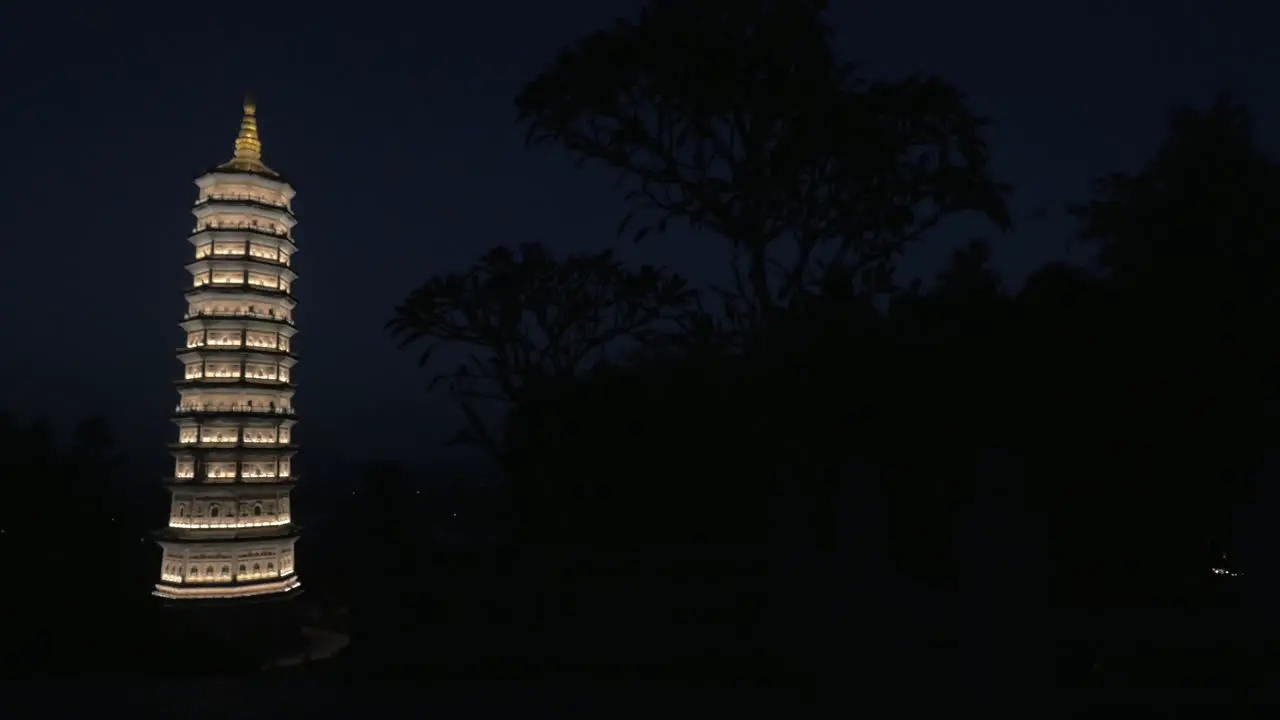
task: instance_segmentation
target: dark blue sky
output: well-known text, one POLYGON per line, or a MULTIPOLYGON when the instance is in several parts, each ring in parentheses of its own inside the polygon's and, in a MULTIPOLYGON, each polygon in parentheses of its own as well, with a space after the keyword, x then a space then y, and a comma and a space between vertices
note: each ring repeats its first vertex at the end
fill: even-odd
MULTIPOLYGON (((27 416, 48 415, 61 425, 97 412, 117 427, 128 452, 144 463, 165 458, 180 330, 195 174, 230 157, 244 89, 257 91, 265 161, 288 175, 298 191, 299 408, 304 414, 299 436, 313 458, 350 444, 350 457, 431 455, 452 421, 441 399, 427 399, 413 356, 396 352, 381 327, 399 298, 430 274, 459 267, 492 244, 539 240, 561 250, 619 244, 631 258, 663 261, 696 278, 710 277, 723 265, 720 245, 681 235, 630 248, 612 235, 621 203, 600 171, 576 168, 552 150, 526 150, 513 119, 512 96, 563 44, 640 6, 639 0, 504 1, 444 4, 334 5, 332 15, 287 3, 129 3, 130 10, 103 9, 99 4, 15 3, 0 12, 0 136, 5 140, 0 186, 0 239, 4 248, 4 280, 0 284, 0 407, 27 416)), ((874 3, 834 2, 841 50, 876 74, 936 70, 969 92, 974 108, 992 117, 997 171, 1016 187, 1017 232, 997 242, 997 262, 1015 279, 1047 259, 1062 257, 1070 229, 1059 208, 1087 193, 1091 176, 1134 167, 1154 151, 1171 103, 1207 103, 1218 88, 1230 88, 1253 108, 1264 144, 1275 148, 1280 115, 1275 86, 1280 70, 1272 3, 1237 0, 1043 0, 1039 2, 900 0, 874 3)), ((912 272, 930 272, 972 228, 956 226, 907 262, 912 272)))

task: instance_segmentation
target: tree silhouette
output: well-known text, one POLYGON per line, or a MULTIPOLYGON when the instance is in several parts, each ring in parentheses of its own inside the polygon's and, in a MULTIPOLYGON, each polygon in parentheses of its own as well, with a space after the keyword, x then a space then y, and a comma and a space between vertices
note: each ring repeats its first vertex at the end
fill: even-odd
POLYGON ((1179 107, 1172 112, 1167 136, 1155 157, 1137 173, 1112 175, 1100 180, 1094 200, 1071 208, 1081 223, 1081 237, 1099 248, 1098 262, 1107 273, 1105 289, 1106 317, 1098 317, 1094 342, 1107 356, 1092 363, 1094 388, 1085 388, 1101 405, 1089 430, 1094 456, 1127 473, 1127 482, 1075 495, 1111 507, 1111 517, 1094 524, 1094 536, 1112 538, 1111 553, 1128 564, 1115 572, 1138 578, 1150 588, 1203 574, 1205 537, 1223 538, 1233 510, 1255 493, 1253 478, 1271 442, 1277 386, 1266 328, 1277 312, 1276 278, 1280 276, 1280 213, 1273 199, 1280 196, 1280 166, 1253 144, 1248 112, 1222 95, 1206 111, 1179 107), (1096 532, 1107 526, 1115 533, 1096 532))
POLYGON ((927 288, 919 280, 891 297, 889 319, 900 332, 916 341, 928 342, 965 337, 977 342, 991 342, 1006 329, 1002 324, 1008 303, 1002 278, 991 266, 990 248, 985 240, 976 239, 954 251, 949 263, 927 288))
POLYGON ((357 490, 356 515, 360 538, 369 542, 369 551, 379 547, 378 558, 370 558, 374 563, 388 563, 378 569, 382 571, 392 570, 398 565, 411 565, 406 556, 412 549, 407 541, 413 532, 413 523, 407 512, 406 502, 410 492, 402 469, 397 465, 385 463, 368 467, 362 472, 357 490))
MULTIPOLYGON (((114 484, 124 460, 114 450, 110 428, 99 418, 91 418, 75 426, 70 442, 60 447, 47 421, 39 420, 24 425, 4 417, 0 422, 0 448, 5 452, 6 476, 31 480, 15 484, 4 514, 0 519, 7 534, 12 538, 31 538, 47 532, 49 519, 40 511, 56 510, 62 524, 75 529, 75 537, 112 538, 120 533, 114 521, 122 507, 114 484)), ((47 541, 58 542, 62 537, 54 537, 47 541)))
MULTIPOLYGON (((0 416, 0 449, 5 477, 18 478, 46 478, 45 482, 21 482, 14 485, 9 500, 0 507, 3 519, 6 545, 11 548, 15 546, 15 539, 35 533, 43 520, 35 510, 48 498, 48 488, 58 475, 51 428, 45 420, 24 425, 9 416, 0 416)), ((26 561, 19 554, 13 560, 26 561)))
POLYGON ((1275 302, 1274 279, 1280 267, 1280 250, 1272 240, 1280 236, 1280 212, 1273 200, 1280 192, 1280 164, 1256 147, 1249 111, 1223 94, 1206 110, 1182 106, 1171 111, 1167 136, 1156 157, 1138 173, 1108 175, 1097 182, 1095 199, 1069 208, 1081 223, 1081 238, 1098 249, 1098 261, 1116 282, 1158 295, 1157 302, 1168 303, 1184 297, 1188 305, 1220 307, 1243 302, 1275 302), (1185 292, 1189 281, 1208 296, 1185 292))
POLYGON ((124 464, 114 445, 110 428, 100 418, 90 418, 75 427, 69 442, 59 443, 46 420, 23 423, 0 415, 0 474, 11 480, 7 500, 0 509, 0 561, 24 589, 4 593, 2 609, 6 615, 39 625, 59 628, 57 633, 13 633, 5 648, 27 670, 43 671, 90 667, 134 667, 145 662, 150 639, 148 587, 159 564, 153 545, 143 540, 155 518, 130 505, 115 483, 124 464))
POLYGON ((615 259, 611 251, 571 255, 560 261, 539 244, 524 244, 515 250, 499 246, 485 253, 467 272, 437 275, 412 292, 398 308, 387 326, 403 347, 423 344, 419 364, 426 365, 439 351, 452 346, 464 354, 464 359, 453 372, 434 375, 432 385, 444 382, 460 402, 469 423, 456 440, 480 444, 501 461, 502 441, 489 427, 474 403, 493 400, 505 406, 517 402, 530 387, 549 379, 575 375, 595 363, 632 352, 670 329, 692 309, 696 296, 681 277, 663 268, 646 265, 632 271, 615 259))
POLYGON ((870 291, 884 291, 892 280, 892 263, 903 250, 950 215, 977 210, 1004 228, 1009 224, 1002 186, 991 178, 981 130, 986 122, 969 111, 960 92, 936 77, 911 77, 893 82, 865 80, 834 54, 823 0, 653 0, 637 20, 591 34, 563 52, 518 94, 516 105, 531 142, 558 145, 580 160, 601 162, 617 172, 632 206, 619 231, 634 227, 636 240, 680 222, 712 232, 730 243, 737 286, 727 293, 732 312, 749 318, 822 282, 832 266, 846 269, 870 291))
POLYGON ((417 563, 418 533, 411 510, 409 492, 402 469, 390 463, 367 467, 362 472, 349 509, 353 511, 351 615, 355 649, 368 661, 404 650, 396 645, 397 637, 412 635, 413 610, 418 589, 414 572, 422 570, 417 563))
MULTIPOLYGON (((975 211, 1007 229, 1006 189, 990 175, 982 125, 957 90, 937 78, 868 81, 834 55, 820 0, 652 0, 637 19, 588 36, 561 53, 515 100, 529 143, 550 145, 615 171, 631 204, 619 227, 638 240, 683 224, 726 241, 736 270, 722 313, 705 313, 679 279, 655 269, 634 283, 608 253, 556 261, 538 246, 493 250, 467 272, 434 278, 408 298, 388 327, 404 344, 475 352, 455 373, 436 376, 465 402, 496 398, 506 411, 501 427, 471 427, 498 455, 518 519, 515 547, 544 552, 528 571, 549 594, 568 596, 575 582, 599 589, 622 576, 627 592, 593 594, 565 619, 561 634, 589 634, 588 613, 684 650, 694 606, 718 608, 693 624, 707 632, 723 619, 736 639, 769 625, 772 646, 798 656, 805 640, 845 633, 841 646, 917 669, 938 642, 897 615, 878 636, 871 623, 823 624, 820 602, 872 616, 908 603, 935 610, 963 596, 969 611, 1052 600, 1066 607, 1100 609, 1180 597, 1205 574, 1205 540, 1217 542, 1230 509, 1245 499, 1275 426, 1276 380, 1264 331, 1275 312, 1277 166, 1251 143, 1247 113, 1224 98, 1207 111, 1178 110, 1157 156, 1137 173, 1102 179, 1092 201, 1072 207, 1084 241, 1098 248, 1097 266, 1046 265, 1015 291, 995 272, 985 240, 962 246, 933 281, 895 287, 893 265, 904 250, 954 214, 975 211), (881 526, 856 541, 846 527, 854 501, 881 526)), ((1011 674, 1031 651, 1013 642, 992 667, 1011 674)), ((1089 651, 1094 629, 1057 638, 1089 651)))
POLYGON ((116 504, 114 496, 118 489, 115 485, 116 476, 124 461, 114 450, 114 439, 109 427, 103 419, 94 417, 81 422, 74 428, 71 443, 66 452, 65 469, 69 477, 79 481, 77 485, 69 488, 69 499, 81 505, 85 516, 84 520, 92 522, 95 517, 97 522, 103 522, 102 513, 116 504))

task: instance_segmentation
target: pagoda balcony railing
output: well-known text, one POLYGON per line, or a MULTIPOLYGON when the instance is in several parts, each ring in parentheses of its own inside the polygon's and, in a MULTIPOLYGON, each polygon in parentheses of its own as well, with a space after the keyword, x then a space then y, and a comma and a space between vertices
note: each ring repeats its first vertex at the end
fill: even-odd
POLYGON ((217 404, 187 405, 176 405, 175 412, 179 414, 239 414, 273 416, 279 415, 286 416, 295 416, 295 410, 291 407, 269 407, 250 405, 226 404, 217 404))
MULTIPOLYGON (((255 483, 268 484, 278 479, 285 480, 289 480, 291 476, 287 475, 238 475, 234 473, 208 474, 201 476, 207 480, 217 480, 229 482, 233 481, 242 480, 249 484, 255 483)), ((196 476, 175 476, 176 479, 183 480, 194 480, 196 476)))
POLYGON ((196 226, 192 231, 192 235, 207 231, 245 231, 287 239, 292 242, 292 238, 289 232, 266 226, 247 223, 204 223, 196 226))
POLYGON ((271 442, 253 441, 249 442, 237 441, 222 441, 202 440, 180 441, 169 444, 170 450, 199 449, 233 450, 237 449, 253 451, 258 450, 266 451, 297 450, 299 445, 288 441, 282 442, 271 442))
POLYGON ((210 518, 183 516, 171 516, 169 527, 180 529, 241 529, 267 527, 278 527, 288 525, 292 522, 289 513, 284 513, 283 516, 238 516, 223 518, 210 518))
POLYGON ((289 291, 289 286, 283 286, 278 282, 275 284, 269 284, 257 283, 246 281, 237 281, 231 282, 215 280, 213 281, 207 281, 193 284, 190 289, 199 289, 207 287, 247 287, 254 289, 272 292, 282 292, 287 294, 289 291))
POLYGON ((197 351, 208 351, 213 352, 222 351, 235 352, 244 351, 292 357, 297 357, 294 352, 284 349, 242 344, 206 344, 180 347, 175 350, 179 353, 185 353, 197 351))
POLYGON ((227 290, 234 291, 261 293, 271 297, 285 297, 297 305, 298 301, 289 288, 282 288, 278 286, 263 285, 247 282, 206 282, 199 284, 193 284, 184 293, 190 295, 206 290, 221 291, 227 290))
POLYGON ((233 476, 205 476, 201 478, 197 478, 191 475, 179 476, 167 476, 162 478, 163 483, 176 489, 193 489, 213 491, 224 489, 263 489, 280 490, 291 489, 296 486, 300 476, 296 474, 270 477, 246 477, 237 479, 233 476))
POLYGON ((197 255, 195 259, 185 266, 190 267, 202 262, 223 260, 241 262, 252 262, 275 268, 291 268, 290 264, 277 258, 255 255, 240 251, 238 252, 226 252, 210 253, 203 255, 197 255))
POLYGON ((206 375, 195 377, 186 377, 175 380, 175 384, 182 385, 198 385, 213 386, 237 384, 275 388, 279 386, 293 387, 297 384, 289 379, 254 377, 246 377, 238 375, 206 375))
POLYGON ((293 320, 279 316, 260 313, 254 313, 238 311, 230 312, 217 312, 199 311, 195 313, 184 313, 183 320, 207 318, 242 319, 251 319, 282 323, 294 326, 293 320))
MULTIPOLYGON (((292 568, 287 571, 282 570, 278 573, 265 573, 251 574, 237 573, 234 579, 223 577, 203 577, 195 579, 178 574, 167 573, 161 575, 162 582, 171 585, 182 585, 189 592, 206 590, 219 592, 206 595, 201 594, 181 595, 181 597, 220 599, 251 597, 262 594, 280 592, 289 592, 301 586, 293 576, 294 571, 292 568), (265 587, 276 588, 277 584, 280 588, 256 592, 254 588, 265 587), (262 582, 262 580, 274 580, 278 582, 262 582)), ((157 585, 157 590, 152 594, 162 597, 174 597, 161 585, 157 585)))
POLYGON ((249 194, 239 193, 217 193, 208 195, 196 201, 193 207, 199 207, 212 202, 247 202, 282 210, 292 215, 289 204, 281 201, 273 201, 249 194))

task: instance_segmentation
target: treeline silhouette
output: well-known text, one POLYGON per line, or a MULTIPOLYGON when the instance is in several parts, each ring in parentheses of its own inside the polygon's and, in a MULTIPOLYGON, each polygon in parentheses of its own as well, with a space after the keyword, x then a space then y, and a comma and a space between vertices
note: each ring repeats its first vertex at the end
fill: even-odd
MULTIPOLYGON (((541 245, 496 246, 466 271, 432 276, 397 308, 388 328, 459 401, 467 421, 456 439, 489 451, 514 503, 514 549, 490 575, 507 581, 466 596, 468 611, 493 614, 465 630, 467 646, 503 655, 518 612, 532 608, 547 632, 525 639, 524 650, 587 664, 693 660, 698 674, 714 671, 713 657, 752 658, 757 665, 845 673, 852 662, 937 680, 985 646, 987 680, 1099 682, 1103 666, 1167 662, 1168 648, 1141 660, 1101 660, 1137 611, 1187 610, 1222 601, 1209 569, 1233 548, 1233 516, 1253 498, 1270 448, 1277 387, 1266 326, 1275 317, 1279 171, 1253 141, 1248 112, 1224 94, 1205 109, 1176 108, 1157 154, 1140 171, 1101 178, 1091 198, 1067 208, 1081 245, 1096 252, 1090 264, 1051 263, 1013 288, 990 265, 988 240, 970 242, 933 281, 902 283, 896 270, 903 254, 961 215, 984 217, 1000 232, 1012 233, 1005 186, 991 175, 983 127, 958 90, 934 76, 872 81, 835 57, 820 2, 652 2, 637 20, 597 32, 566 49, 515 100, 530 141, 614 172, 629 205, 619 231, 644 242, 678 231, 682 242, 719 243, 731 259, 731 285, 699 290, 666 267, 630 268, 606 251, 557 257, 541 245), (992 617, 983 633, 965 632, 981 616, 992 617)), ((1242 674, 1241 648, 1219 647, 1176 670, 1205 678, 1212 668, 1242 674)), ((425 569, 408 611, 453 595, 451 580, 425 569)), ((398 619, 360 643, 444 647, 403 633, 398 619)), ((395 483, 384 485, 370 528, 397 514, 395 483)), ((352 613, 380 617, 380 588, 352 613)), ((395 556, 395 564, 439 567, 437 557, 395 556)), ((404 533, 370 543, 412 544, 404 533)), ((454 615, 425 613, 457 628, 454 615)))
MULTIPOLYGON (((65 679, 110 673, 119 677, 231 675, 258 670, 264 663, 296 650, 296 639, 289 633, 263 630, 263 623, 284 615, 291 624, 300 624, 311 615, 302 606, 283 613, 221 614, 200 619, 197 613, 173 612, 150 593, 159 578, 161 551, 155 542, 169 515, 170 497, 160 482, 165 464, 136 465, 122 454, 107 423, 100 417, 88 417, 60 436, 46 419, 24 421, 0 412, 0 477, 5 480, 6 497, 0 505, 0 556, 7 578, 0 606, 11 627, 0 650, 11 679, 65 679)), ((342 566, 325 573, 332 560, 313 573, 326 607, 345 603, 347 594, 342 566)), ((324 532, 317 540, 317 558, 342 558, 324 532)), ((318 509, 333 507, 334 502, 315 492, 318 509)), ((338 541, 350 541, 343 529, 338 541)))
POLYGON ((106 423, 94 417, 79 423, 67 438, 59 439, 46 421, 25 422, 0 414, 0 475, 5 481, 5 500, 0 505, 0 557, 7 572, 2 607, 10 625, 3 647, 4 660, 12 672, 62 673, 92 668, 136 669, 161 647, 154 643, 153 615, 148 612, 148 587, 153 584, 158 560, 151 534, 167 505, 157 484, 152 486, 153 495, 125 487, 124 464, 106 423))

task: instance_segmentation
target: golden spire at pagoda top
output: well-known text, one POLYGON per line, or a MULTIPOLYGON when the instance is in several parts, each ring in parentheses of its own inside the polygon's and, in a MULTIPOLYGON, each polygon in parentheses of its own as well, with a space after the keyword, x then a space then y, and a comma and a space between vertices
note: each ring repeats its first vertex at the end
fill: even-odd
POLYGON ((234 158, 228 162, 221 165, 218 169, 236 170, 268 174, 273 176, 277 174, 263 163, 261 157, 261 144, 258 133, 256 114, 256 103, 251 94, 246 94, 243 105, 243 114, 239 133, 235 143, 234 158))

